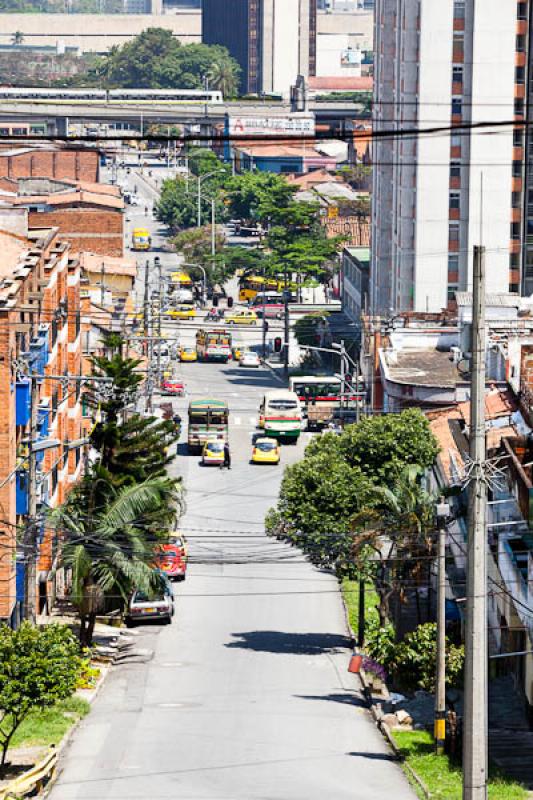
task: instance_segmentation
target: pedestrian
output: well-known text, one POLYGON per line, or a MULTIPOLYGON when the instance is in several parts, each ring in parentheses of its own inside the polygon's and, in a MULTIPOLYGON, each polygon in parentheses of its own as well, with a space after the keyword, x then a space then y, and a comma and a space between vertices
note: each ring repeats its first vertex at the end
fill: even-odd
POLYGON ((230 452, 229 443, 226 441, 224 444, 224 462, 222 466, 222 468, 227 467, 230 471, 231 469, 231 456, 230 452))

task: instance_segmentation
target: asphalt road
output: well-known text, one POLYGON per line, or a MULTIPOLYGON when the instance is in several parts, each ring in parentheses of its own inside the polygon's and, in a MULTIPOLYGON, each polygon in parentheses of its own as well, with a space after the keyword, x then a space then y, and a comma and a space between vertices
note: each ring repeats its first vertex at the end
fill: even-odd
MULTIPOLYGON (((190 562, 186 582, 176 585, 176 613, 172 626, 144 625, 133 630, 133 649, 110 673, 89 715, 80 725, 61 759, 59 777, 50 795, 51 800, 345 800, 410 800, 415 797, 376 729, 357 689, 356 679, 347 672, 350 651, 337 583, 333 576, 310 566, 297 551, 264 535, 264 515, 276 500, 284 467, 300 459, 311 434, 303 434, 298 444, 283 446, 281 467, 249 464, 261 392, 281 384, 268 369, 245 370, 232 363, 225 366, 195 363, 178 365, 188 396, 173 402, 185 421, 188 400, 208 395, 226 399, 230 407, 230 439, 233 463, 231 471, 201 467, 199 457, 187 455, 185 427, 171 471, 183 478, 187 494, 187 509, 180 526, 190 545, 190 562)), ((185 343, 194 341, 196 323, 167 322, 164 333, 185 343)), ((260 329, 235 329, 233 339, 259 349, 260 329)), ((165 253, 165 265, 177 258, 165 253)), ((157 223, 151 223, 158 244, 157 223)), ((155 408, 162 399, 154 396, 155 408)))

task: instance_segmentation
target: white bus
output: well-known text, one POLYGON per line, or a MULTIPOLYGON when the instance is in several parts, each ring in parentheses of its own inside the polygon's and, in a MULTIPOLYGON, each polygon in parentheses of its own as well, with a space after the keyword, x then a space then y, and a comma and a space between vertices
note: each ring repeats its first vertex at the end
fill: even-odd
POLYGON ((301 432, 302 426, 302 414, 299 400, 295 392, 287 390, 274 390, 266 393, 263 398, 260 406, 259 427, 264 430, 265 435, 281 439, 289 439, 296 442, 301 432))

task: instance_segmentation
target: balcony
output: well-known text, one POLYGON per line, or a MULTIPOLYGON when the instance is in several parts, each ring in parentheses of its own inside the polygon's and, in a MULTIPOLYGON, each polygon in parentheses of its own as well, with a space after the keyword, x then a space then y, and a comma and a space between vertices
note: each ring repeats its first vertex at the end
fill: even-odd
POLYGON ((25 426, 29 423, 31 414, 31 384, 29 380, 25 379, 16 382, 15 401, 16 405, 15 422, 16 426, 25 426))
POLYGON ((29 483, 27 470, 23 469, 16 472, 16 511, 17 515, 27 515, 29 510, 29 498, 28 487, 29 483))

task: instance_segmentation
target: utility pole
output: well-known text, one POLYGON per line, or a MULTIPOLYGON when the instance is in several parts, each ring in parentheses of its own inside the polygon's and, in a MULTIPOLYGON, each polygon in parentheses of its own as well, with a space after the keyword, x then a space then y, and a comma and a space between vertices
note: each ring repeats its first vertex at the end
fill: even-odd
POLYGON ((197 181, 197 227, 201 227, 201 178, 198 174, 197 181))
POLYGON ((345 372, 346 368, 345 353, 345 349, 344 340, 341 340, 340 345, 341 346, 340 353, 340 367, 341 387, 340 406, 342 409, 344 405, 346 386, 345 372))
POLYGON ((146 260, 145 265, 144 287, 143 310, 143 331, 145 336, 148 336, 149 310, 149 262, 150 261, 146 260))
POLYGON ((290 292, 288 286, 288 278, 287 269, 285 265, 284 276, 284 288, 283 292, 284 306, 284 346, 283 350, 284 366, 284 376, 287 380, 289 372, 289 300, 290 292))
POLYGON ((474 249, 473 270, 473 291, 470 447, 471 475, 468 498, 468 516, 465 662, 463 736, 463 800, 487 800, 487 634, 486 611, 486 488, 484 473, 486 452, 485 433, 485 248, 477 245, 474 249))
POLYGON ((216 222, 215 199, 214 195, 211 199, 211 254, 214 259, 216 252, 216 222))
POLYGON ((31 395, 30 416, 30 433, 28 479, 28 515, 24 538, 25 582, 23 617, 32 623, 36 622, 36 594, 37 528, 37 500, 36 483, 37 479, 35 443, 38 436, 38 420, 39 386, 36 376, 30 376, 31 395))
POLYGON ((437 593, 437 648, 436 671, 436 684, 434 726, 435 752, 439 755, 443 755, 445 746, 445 723, 446 705, 445 682, 446 675, 445 648, 445 629, 446 573, 445 565, 446 541, 446 519, 449 514, 449 506, 445 501, 444 497, 440 497, 436 510, 438 534, 437 555, 438 584, 437 593))
POLYGON ((161 321, 162 313, 162 265, 160 259, 157 259, 158 275, 159 303, 159 307, 157 321, 158 342, 157 357, 157 379, 159 385, 161 381, 161 335, 162 325, 161 321))
POLYGON ((105 263, 106 262, 102 261, 101 268, 101 306, 104 306, 105 298, 105 263))

